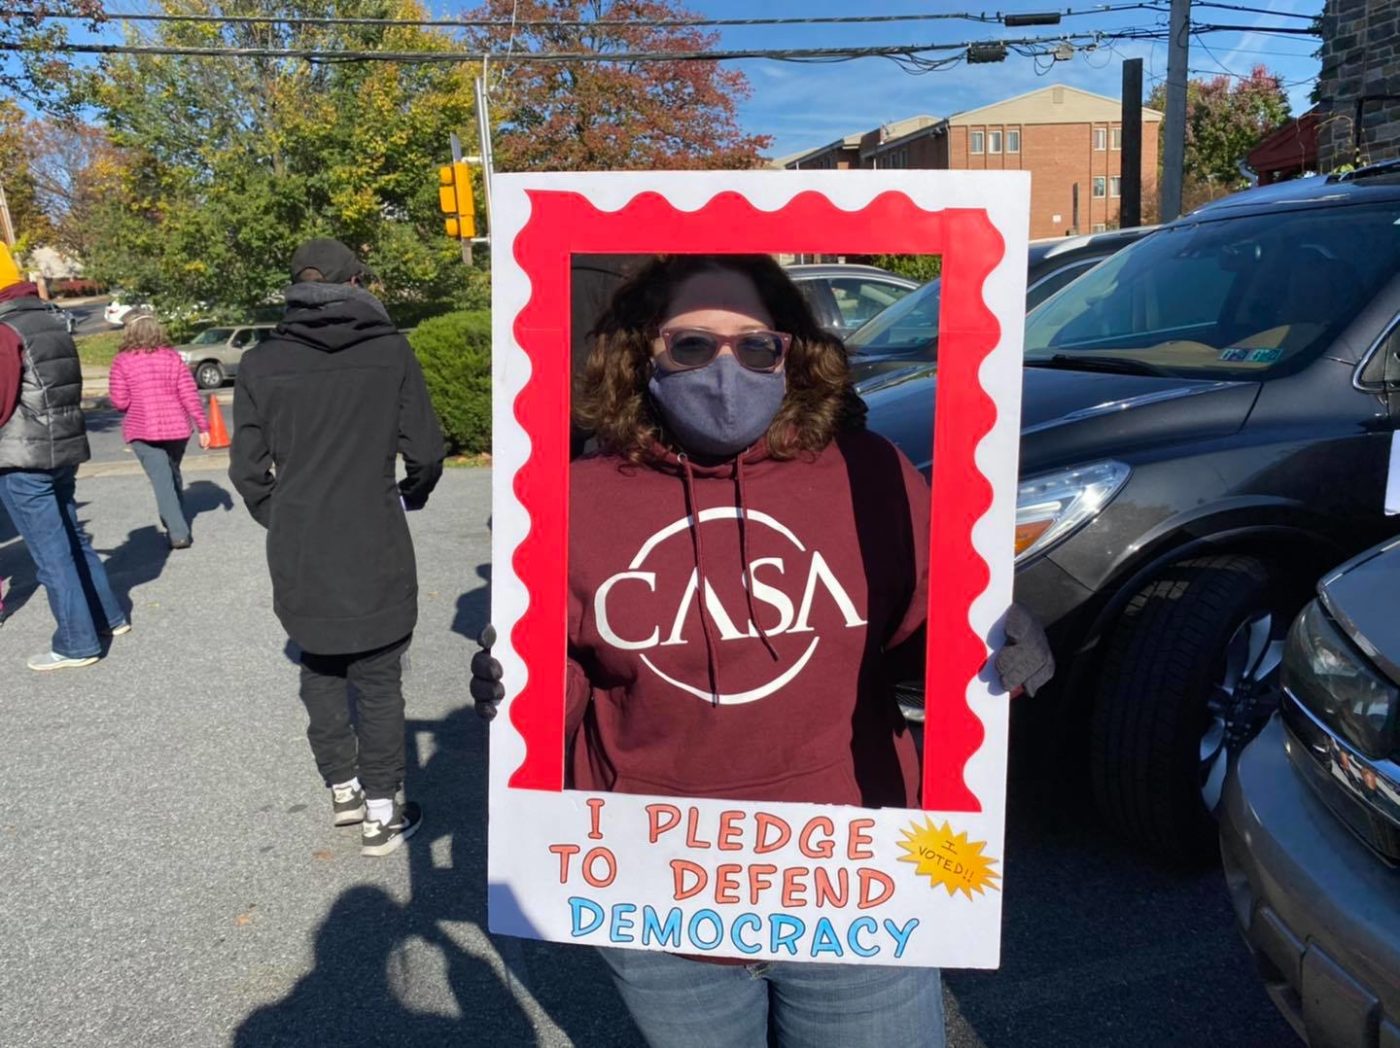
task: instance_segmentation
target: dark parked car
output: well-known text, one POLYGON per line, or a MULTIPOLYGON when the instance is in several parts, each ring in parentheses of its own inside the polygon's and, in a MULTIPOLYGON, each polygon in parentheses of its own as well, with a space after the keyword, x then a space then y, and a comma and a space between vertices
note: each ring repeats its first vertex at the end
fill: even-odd
POLYGON ((920 286, 918 281, 873 266, 839 263, 824 264, 798 264, 785 267, 787 274, 803 293, 821 327, 843 338, 860 327, 877 314, 900 300, 920 286))
MULTIPOLYGON (((1021 704, 1012 719, 1062 731, 1089 771, 1098 807, 1122 833, 1167 856, 1214 851, 1217 811, 1229 757, 1258 730, 1277 703, 1277 669, 1284 631, 1322 571, 1396 531, 1381 511, 1391 439, 1400 411, 1400 174, 1365 172, 1345 180, 1305 179, 1250 206, 1250 195, 1177 221, 1112 257, 1044 302, 1027 320, 1016 547, 1017 597, 1045 623, 1057 655, 1059 705, 1021 704)), ((869 394, 870 426, 891 438, 928 469, 935 377, 925 372, 869 394)))
MULTIPOLYGON (((864 382, 880 374, 889 374, 933 361, 937 357, 938 313, 941 283, 937 278, 869 320, 846 338, 853 375, 858 382, 864 382)), ((1033 241, 1028 248, 1027 312, 1108 257, 1151 232, 1154 226, 1065 238, 1033 241)))
POLYGON ((1299 1033, 1313 1045, 1364 1048, 1400 1044, 1400 748, 1400 618, 1396 614, 1396 595, 1400 590, 1400 541, 1363 555, 1327 576, 1291 631, 1283 658, 1282 710, 1239 759, 1228 781, 1221 823, 1222 854, 1234 909, 1272 998, 1299 1033))

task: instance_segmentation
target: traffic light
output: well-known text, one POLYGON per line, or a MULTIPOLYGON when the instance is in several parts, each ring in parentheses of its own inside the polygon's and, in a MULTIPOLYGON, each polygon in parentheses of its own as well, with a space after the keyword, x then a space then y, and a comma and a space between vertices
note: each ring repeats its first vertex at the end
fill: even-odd
POLYGON ((439 168, 440 186, 439 190, 440 208, 446 217, 444 225, 448 236, 460 240, 473 238, 476 232, 474 199, 469 165, 461 160, 439 168))

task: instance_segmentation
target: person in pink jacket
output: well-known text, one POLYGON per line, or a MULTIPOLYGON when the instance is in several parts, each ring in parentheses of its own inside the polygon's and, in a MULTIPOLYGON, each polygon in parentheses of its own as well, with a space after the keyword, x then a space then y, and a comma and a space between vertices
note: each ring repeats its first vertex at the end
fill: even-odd
POLYGON ((172 549, 185 549, 192 545, 191 527, 183 502, 182 460, 190 434, 197 427, 201 449, 209 446, 209 425, 193 377, 170 343, 165 331, 154 316, 144 315, 127 320, 119 351, 109 373, 109 395, 114 406, 125 413, 122 436, 129 443, 152 483, 159 513, 172 549))

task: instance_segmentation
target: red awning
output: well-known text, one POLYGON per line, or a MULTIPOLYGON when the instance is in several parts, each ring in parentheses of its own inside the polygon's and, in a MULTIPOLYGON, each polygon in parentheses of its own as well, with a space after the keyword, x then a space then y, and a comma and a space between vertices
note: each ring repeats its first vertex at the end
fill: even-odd
POLYGON ((1260 142, 1247 154, 1247 164, 1258 174, 1260 184, 1264 185, 1283 180, 1310 170, 1317 170, 1317 133, 1319 116, 1315 108, 1295 119, 1290 120, 1260 142))

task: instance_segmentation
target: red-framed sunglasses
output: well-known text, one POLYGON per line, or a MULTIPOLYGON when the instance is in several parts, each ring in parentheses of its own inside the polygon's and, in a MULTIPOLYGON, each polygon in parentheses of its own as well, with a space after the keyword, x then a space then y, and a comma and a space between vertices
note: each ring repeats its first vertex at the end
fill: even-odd
POLYGON ((704 329, 663 329, 660 333, 669 370, 692 370, 702 368, 712 363, 725 347, 729 347, 738 363, 747 369, 758 372, 773 372, 781 365, 792 342, 791 334, 765 330, 748 331, 733 335, 721 335, 704 329))

